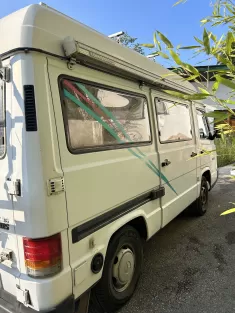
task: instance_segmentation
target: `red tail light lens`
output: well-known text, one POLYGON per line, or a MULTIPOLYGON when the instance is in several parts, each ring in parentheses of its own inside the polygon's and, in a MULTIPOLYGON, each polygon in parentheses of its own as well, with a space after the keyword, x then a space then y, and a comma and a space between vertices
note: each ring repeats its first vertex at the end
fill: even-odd
POLYGON ((29 275, 35 277, 43 277, 55 274, 61 270, 62 260, 61 237, 59 233, 51 237, 36 239, 23 238, 24 253, 25 259, 25 263, 29 275))

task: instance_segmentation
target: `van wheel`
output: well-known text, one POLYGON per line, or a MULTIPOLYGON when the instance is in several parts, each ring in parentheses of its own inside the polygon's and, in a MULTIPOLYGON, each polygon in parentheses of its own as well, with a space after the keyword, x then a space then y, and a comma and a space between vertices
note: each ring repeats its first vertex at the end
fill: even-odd
POLYGON ((92 300, 92 307, 98 312, 112 313, 119 309, 132 297, 138 282, 140 276, 143 260, 143 250, 142 241, 139 234, 136 229, 130 226, 124 226, 114 235, 109 244, 104 265, 102 278, 97 284, 92 291, 91 302, 92 300))
POLYGON ((203 216, 206 212, 208 208, 208 198, 209 194, 208 185, 207 179, 203 176, 202 177, 201 184, 200 195, 194 208, 194 213, 198 216, 203 216))

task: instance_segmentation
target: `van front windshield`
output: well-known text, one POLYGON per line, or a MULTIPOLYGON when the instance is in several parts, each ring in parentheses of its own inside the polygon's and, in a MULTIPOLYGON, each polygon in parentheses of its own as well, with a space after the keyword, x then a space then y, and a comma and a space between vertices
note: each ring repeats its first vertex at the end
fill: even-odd
POLYGON ((4 96, 4 84, 3 80, 0 79, 0 159, 4 157, 5 153, 5 113, 4 96))

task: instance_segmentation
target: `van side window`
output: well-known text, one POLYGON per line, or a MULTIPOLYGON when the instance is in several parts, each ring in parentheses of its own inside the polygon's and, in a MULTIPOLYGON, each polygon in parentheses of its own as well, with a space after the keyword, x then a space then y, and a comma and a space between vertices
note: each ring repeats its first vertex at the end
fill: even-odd
POLYGON ((0 82, 0 158, 4 157, 5 153, 5 140, 6 142, 5 135, 5 112, 4 95, 4 83, 1 79, 0 82))
POLYGON ((191 122, 189 109, 188 105, 181 104, 155 98, 155 102, 158 121, 158 125, 160 142, 163 143, 178 141, 192 140, 191 122))
POLYGON ((61 83, 62 88, 61 93, 63 100, 63 112, 68 146, 71 152, 85 152, 90 149, 93 151, 97 148, 101 150, 119 148, 129 145, 151 142, 151 136, 148 112, 147 101, 144 97, 137 95, 129 94, 128 92, 116 91, 103 87, 94 86, 94 85, 62 78, 61 83))
POLYGON ((209 137, 209 129, 206 117, 202 114, 205 113, 199 110, 195 110, 197 111, 197 118, 198 122, 199 134, 201 139, 205 139, 209 137))

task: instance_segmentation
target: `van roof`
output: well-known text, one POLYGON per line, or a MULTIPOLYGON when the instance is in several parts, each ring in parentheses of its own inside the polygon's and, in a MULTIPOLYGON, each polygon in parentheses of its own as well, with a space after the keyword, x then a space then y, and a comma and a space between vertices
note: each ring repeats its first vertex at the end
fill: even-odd
MULTIPOLYGON (((0 51, 0 55, 3 55, 10 51, 20 48, 30 48, 39 49, 57 55, 64 56, 64 51, 62 45, 64 39, 69 36, 74 38, 77 41, 87 46, 94 48, 98 51, 108 54, 118 60, 127 62, 132 67, 140 68, 150 74, 160 78, 168 74, 173 74, 169 70, 134 51, 117 43, 113 40, 89 27, 51 8, 44 4, 35 4, 24 8, 0 19, 0 36, 1 40, 0 51)), ((195 92, 195 87, 191 84, 187 82, 182 82, 182 78, 176 75, 174 78, 165 78, 165 80, 173 83, 183 88, 187 92, 195 92)))

